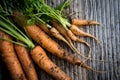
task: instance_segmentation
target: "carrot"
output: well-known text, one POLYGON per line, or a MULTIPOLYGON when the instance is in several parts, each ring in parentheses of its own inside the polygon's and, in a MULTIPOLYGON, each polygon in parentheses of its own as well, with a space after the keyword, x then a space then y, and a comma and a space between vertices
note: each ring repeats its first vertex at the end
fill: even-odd
POLYGON ((98 39, 94 36, 88 33, 81 30, 77 27, 75 25, 71 25, 70 29, 75 35, 84 36, 90 37, 96 40, 97 43, 100 43, 98 39))
POLYGON ((37 63, 39 67, 54 77, 55 79, 60 80, 71 80, 71 78, 67 75, 57 66, 48 58, 45 52, 40 46, 36 46, 31 52, 30 54, 31 54, 33 60, 37 63))
MULTIPOLYGON (((90 44, 89 44, 85 41, 76 37, 71 31, 72 30, 67 30, 67 33, 70 38, 74 41, 82 43, 86 45, 89 49, 89 55, 91 52, 91 48, 90 44)), ((84 56, 83 55, 83 57, 84 57, 84 56)))
MULTIPOLYGON (((2 58, 6 65, 13 79, 14 80, 27 80, 21 66, 19 61, 14 50, 13 43, 3 40, 0 40, 0 46, 1 44, 0 49, 2 58)), ((0 38, 2 38, 12 40, 10 36, 5 33, 1 31, 0 32, 0 38)))
POLYGON ((79 51, 76 49, 71 40, 68 36, 65 29, 64 30, 63 26, 56 21, 54 20, 52 20, 51 23, 53 26, 54 27, 66 38, 75 51, 75 52, 79 54, 79 51))
POLYGON ((82 43, 83 43, 90 48, 91 48, 90 45, 91 44, 89 44, 85 41, 76 37, 71 31, 72 30, 67 30, 67 33, 70 38, 74 41, 76 41, 82 43))
POLYGON ((97 21, 87 20, 76 19, 72 19, 71 24, 73 25, 82 26, 95 25, 99 25, 101 23, 95 22, 97 21))
POLYGON ((50 30, 50 33, 55 37, 60 40, 61 40, 67 44, 73 51, 78 53, 78 52, 75 47, 70 44, 58 31, 56 28, 52 27, 50 30))
MULTIPOLYGON (((45 33, 50 34, 50 32, 47 26, 47 25, 41 23, 37 23, 37 24, 45 33)), ((17 15, 16 14, 12 14, 15 16, 13 17, 20 15, 20 14, 21 13, 17 12, 16 11, 17 15)), ((15 21, 17 22, 16 19, 15 21)))
POLYGON ((15 49, 19 59, 25 72, 28 79, 29 80, 38 80, 38 77, 33 63, 28 51, 25 47, 17 45, 16 43, 15 45, 15 49), (23 58, 23 56, 24 56, 24 57, 23 58))

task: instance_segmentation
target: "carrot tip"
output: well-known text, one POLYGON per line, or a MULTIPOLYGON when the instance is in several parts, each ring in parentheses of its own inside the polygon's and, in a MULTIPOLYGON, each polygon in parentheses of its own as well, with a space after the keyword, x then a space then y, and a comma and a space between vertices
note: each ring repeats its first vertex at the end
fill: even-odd
POLYGON ((90 21, 89 24, 92 25, 99 25, 101 24, 95 21, 90 21))
POLYGON ((80 62, 82 63, 78 65, 80 66, 87 69, 87 70, 91 70, 92 71, 93 70, 92 67, 88 66, 86 63, 80 62))

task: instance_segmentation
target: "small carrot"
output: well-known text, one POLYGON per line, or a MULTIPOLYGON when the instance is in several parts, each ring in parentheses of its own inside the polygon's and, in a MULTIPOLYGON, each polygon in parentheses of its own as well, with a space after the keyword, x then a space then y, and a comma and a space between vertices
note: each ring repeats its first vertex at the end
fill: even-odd
POLYGON ((94 36, 88 33, 81 30, 77 27, 75 25, 71 25, 70 30, 76 35, 81 36, 85 36, 90 37, 96 40, 97 43, 100 43, 98 39, 94 36))
POLYGON ((50 33, 58 39, 63 41, 64 42, 75 52, 76 52, 76 49, 72 46, 71 45, 62 35, 57 31, 59 30, 55 30, 57 29, 53 27, 50 29, 50 33))
POLYGON ((71 23, 72 25, 83 26, 94 25, 98 25, 101 24, 97 22, 92 20, 88 20, 76 19, 72 19, 71 23))
POLYGON ((28 51, 25 47, 17 45, 18 44, 13 45, 15 46, 15 49, 18 57, 20 61, 25 72, 28 79, 29 80, 38 80, 38 77, 33 63, 28 51))
POLYGON ((67 40, 73 48, 75 51, 75 52, 79 54, 79 51, 76 49, 71 40, 68 36, 65 29, 64 30, 63 26, 56 21, 54 20, 52 20, 51 23, 53 26, 54 27, 61 33, 59 34, 62 34, 67 40))
POLYGON ((86 45, 89 49, 89 55, 91 52, 91 48, 90 44, 89 44, 85 41, 76 37, 71 31, 72 30, 67 30, 67 33, 71 40, 72 39, 74 41, 82 43, 86 45))
MULTIPOLYGON (((27 80, 23 71, 20 63, 18 59, 14 50, 14 48, 13 43, 3 40, 0 40, 0 46, 1 44, 0 49, 1 54, 0 54, 2 57, 2 58, 6 65, 10 73, 12 78, 14 79, 12 80, 27 80)), ((2 38, 12 40, 10 36, 2 31, 0 31, 0 38, 2 38)))

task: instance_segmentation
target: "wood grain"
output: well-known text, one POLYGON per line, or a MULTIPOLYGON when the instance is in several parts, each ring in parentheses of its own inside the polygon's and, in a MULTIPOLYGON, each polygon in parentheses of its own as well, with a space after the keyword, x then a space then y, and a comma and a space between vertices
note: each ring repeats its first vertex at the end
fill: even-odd
MULTIPOLYGON (((98 26, 89 26, 82 28, 81 29, 94 35, 99 39, 102 45, 102 48, 95 43, 95 41, 89 38, 82 38, 89 42, 92 46, 92 58, 93 60, 88 61, 88 65, 89 63, 95 70, 100 71, 106 71, 108 72, 97 73, 89 71, 77 66, 73 66, 63 61, 59 60, 54 57, 51 57, 56 63, 57 64, 68 74, 72 77, 73 80, 111 80, 119 80, 120 78, 120 48, 119 50, 120 46, 120 0, 75 0, 75 1, 71 6, 71 7, 66 10, 66 13, 71 13, 78 12, 70 17, 72 18, 76 18, 93 20, 97 21, 102 25, 98 26), (103 60, 105 61, 103 62, 97 61, 94 59, 103 60)), ((86 55, 87 54, 87 50, 85 46, 81 44, 77 43, 75 43, 75 44, 77 48, 82 53, 86 55)), ((52 6, 57 6, 55 5, 59 4, 65 0, 46 0, 46 2, 52 6)), ((45 80, 54 80, 50 78, 45 80)), ((64 43, 62 46, 65 47, 64 43)), ((67 48, 68 50, 70 49, 68 48, 67 48)))

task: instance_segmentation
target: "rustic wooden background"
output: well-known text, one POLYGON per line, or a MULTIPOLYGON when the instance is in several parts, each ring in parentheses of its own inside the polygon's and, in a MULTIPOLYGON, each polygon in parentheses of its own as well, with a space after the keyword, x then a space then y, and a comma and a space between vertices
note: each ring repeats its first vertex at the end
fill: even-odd
MULTIPOLYGON (((71 7, 66 10, 66 13, 71 14, 76 13, 70 17, 72 18, 76 18, 93 20, 97 21, 102 25, 98 26, 95 26, 79 27, 83 30, 94 35, 95 36, 100 40, 102 47, 98 46, 94 40, 89 38, 83 37, 81 37, 87 41, 87 42, 91 44, 92 48, 92 57, 90 57, 94 60, 90 60, 86 62, 93 68, 93 69, 99 71, 103 71, 101 72, 94 72, 86 70, 78 66, 74 66, 68 63, 67 62, 57 58, 56 57, 51 55, 48 52, 48 56, 63 70, 69 75, 72 77, 72 80, 119 80, 120 78, 120 48, 119 50, 120 46, 120 0, 75 0, 75 1, 71 6, 71 7), (102 60, 100 61, 97 60, 102 60)), ((54 79, 36 66, 39 76, 40 80, 54 80, 54 79)), ((83 45, 79 43, 74 43, 77 48, 82 54, 86 55, 88 51, 88 49, 83 45)), ((57 6, 55 5, 59 4, 65 0, 46 0, 47 3, 52 6, 57 6)), ((71 50, 64 44, 60 45, 71 52, 71 50)), ((2 65, 2 69, 0 66, 0 74, 3 67, 2 65)), ((4 73, 3 71, 7 71, 5 70, 2 71, 2 73, 4 73)), ((0 80, 1 80, 1 74, 0 76, 0 80)), ((63 42, 59 42, 60 44, 63 42)), ((80 55, 79 57, 81 58, 80 55)))

